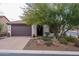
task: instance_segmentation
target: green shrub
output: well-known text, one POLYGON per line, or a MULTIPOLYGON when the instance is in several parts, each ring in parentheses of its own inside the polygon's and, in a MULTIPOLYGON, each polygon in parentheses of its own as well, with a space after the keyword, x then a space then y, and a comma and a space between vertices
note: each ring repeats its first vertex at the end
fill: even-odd
POLYGON ((42 38, 45 43, 47 46, 51 46, 52 44, 52 40, 51 39, 53 38, 49 37, 49 32, 45 32, 45 36, 43 37, 42 38))
POLYGON ((49 36, 49 32, 45 32, 45 36, 49 37, 47 36, 49 36))
POLYGON ((79 47, 79 40, 76 40, 75 42, 75 46, 78 47, 79 47))
POLYGON ((44 41, 50 41, 52 39, 50 37, 46 37, 46 36, 42 38, 44 41))
POLYGON ((62 38, 62 39, 59 40, 60 43, 63 44, 67 45, 68 43, 68 41, 62 38))
POLYGON ((52 44, 52 42, 51 37, 48 37, 46 36, 42 38, 45 43, 47 46, 51 46, 52 44))
POLYGON ((0 32, 2 30, 3 26, 4 25, 0 23, 0 32))
POLYGON ((45 43, 47 46, 51 46, 52 45, 52 41, 45 41, 45 43))
POLYGON ((1 32, 3 28, 3 24, 0 23, 0 35, 1 33, 1 32))
POLYGON ((76 38, 75 37, 69 36, 65 36, 59 40, 60 42, 60 43, 64 44, 68 44, 68 42, 72 42, 73 43, 74 42, 75 44, 76 38))
POLYGON ((7 33, 1 33, 0 36, 1 37, 7 36, 7 33))
POLYGON ((76 38, 72 36, 65 36, 64 39, 65 40, 69 42, 75 42, 76 38))

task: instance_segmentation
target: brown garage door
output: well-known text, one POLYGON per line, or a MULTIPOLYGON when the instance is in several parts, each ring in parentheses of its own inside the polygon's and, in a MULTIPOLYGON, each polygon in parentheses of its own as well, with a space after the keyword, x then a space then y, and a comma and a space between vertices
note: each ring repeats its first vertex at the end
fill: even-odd
POLYGON ((11 30, 12 36, 31 36, 31 26, 27 26, 22 24, 18 24, 14 25, 11 25, 11 30))

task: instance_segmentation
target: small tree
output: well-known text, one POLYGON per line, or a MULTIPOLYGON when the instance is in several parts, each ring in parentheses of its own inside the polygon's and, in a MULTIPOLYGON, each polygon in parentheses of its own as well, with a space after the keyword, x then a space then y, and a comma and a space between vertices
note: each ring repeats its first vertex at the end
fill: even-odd
POLYGON ((0 23, 0 35, 3 27, 3 24, 0 23))
POLYGON ((28 6, 28 8, 25 7, 24 9, 24 13, 22 17, 22 19, 27 23, 25 24, 30 24, 30 25, 34 24, 39 25, 37 24, 42 25, 46 24, 49 25, 51 27, 56 38, 59 39, 63 37, 63 34, 64 36, 66 32, 74 27, 79 25, 79 4, 64 4, 60 3, 62 4, 56 3, 57 4, 52 3, 54 4, 44 3, 39 4, 41 3, 36 3, 34 4, 27 4, 28 6))

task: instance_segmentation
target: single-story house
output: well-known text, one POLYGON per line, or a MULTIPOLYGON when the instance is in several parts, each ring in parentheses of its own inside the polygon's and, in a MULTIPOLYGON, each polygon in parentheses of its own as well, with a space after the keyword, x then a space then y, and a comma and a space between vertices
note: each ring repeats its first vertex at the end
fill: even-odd
POLYGON ((10 35, 11 36, 35 36, 33 35, 37 36, 41 36, 45 35, 45 32, 49 32, 49 27, 46 25, 42 26, 38 25, 34 25, 30 26, 31 25, 27 25, 21 20, 17 21, 15 21, 8 23, 8 32, 10 35))

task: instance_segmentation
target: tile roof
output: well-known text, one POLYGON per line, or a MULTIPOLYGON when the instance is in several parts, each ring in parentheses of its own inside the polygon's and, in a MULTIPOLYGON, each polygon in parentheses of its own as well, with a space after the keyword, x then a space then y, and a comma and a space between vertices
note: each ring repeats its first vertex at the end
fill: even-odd
POLYGON ((25 24, 23 20, 19 20, 17 21, 13 21, 7 24, 25 24))

